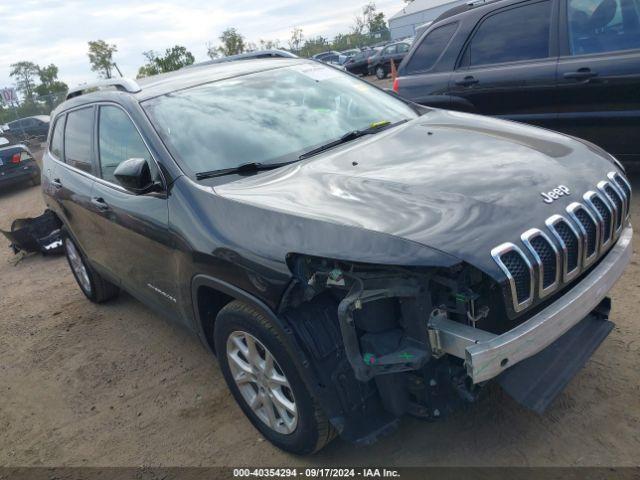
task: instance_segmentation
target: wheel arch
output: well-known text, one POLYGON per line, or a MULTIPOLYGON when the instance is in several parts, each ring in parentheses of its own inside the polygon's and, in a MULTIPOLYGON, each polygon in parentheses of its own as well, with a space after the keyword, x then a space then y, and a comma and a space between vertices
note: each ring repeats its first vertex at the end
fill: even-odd
MULTIPOLYGON (((191 292, 197 332, 214 354, 216 354, 213 339, 215 318, 220 310, 231 301, 237 300, 246 303, 263 315, 272 323, 284 340, 288 342, 290 348, 297 353, 302 353, 294 337, 293 330, 269 307, 260 299, 254 295, 225 281, 208 275, 199 274, 193 277, 191 292)), ((308 364, 305 359, 302 363, 308 364)))

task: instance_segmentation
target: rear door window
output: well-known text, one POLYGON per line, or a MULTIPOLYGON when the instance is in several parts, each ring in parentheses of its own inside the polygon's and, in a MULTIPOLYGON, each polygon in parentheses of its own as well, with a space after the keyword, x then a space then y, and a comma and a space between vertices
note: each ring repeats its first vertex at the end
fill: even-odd
POLYGON ((58 159, 63 160, 63 139, 64 123, 65 117, 61 116, 57 120, 53 130, 51 139, 50 144, 50 153, 58 159))
POLYGON ((392 45, 387 47, 383 50, 382 55, 391 55, 396 53, 397 47, 396 45, 392 45))
POLYGON ((412 73, 430 70, 441 56, 457 28, 457 23, 449 23, 451 24, 441 26, 431 31, 422 41, 413 54, 406 68, 407 73, 412 73))
POLYGON ((67 115, 67 119, 65 128, 64 151, 65 162, 70 165, 81 170, 91 173, 93 172, 92 163, 93 123, 94 109, 92 107, 71 111, 67 115))
POLYGON ((151 156, 136 128, 126 113, 118 107, 112 106, 101 106, 99 118, 99 152, 101 177, 110 182, 118 184, 113 172, 121 162, 131 158, 144 158, 151 167, 151 156))
POLYGON ((549 56, 551 13, 551 1, 547 0, 501 11, 484 19, 476 30, 465 51, 461 65, 463 67, 472 67, 476 66, 546 58, 549 56))
POLYGON ((609 52, 640 48, 640 0, 568 0, 567 4, 568 10, 570 50, 572 55, 577 55, 609 52))

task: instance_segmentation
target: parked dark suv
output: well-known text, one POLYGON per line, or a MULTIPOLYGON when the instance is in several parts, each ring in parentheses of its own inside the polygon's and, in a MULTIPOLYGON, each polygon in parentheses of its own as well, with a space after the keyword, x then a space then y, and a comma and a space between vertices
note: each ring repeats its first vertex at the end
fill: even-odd
POLYGON ((457 7, 442 15, 416 42, 399 68, 399 77, 394 89, 403 97, 422 104, 495 116, 542 126, 589 140, 614 154, 621 160, 640 160, 640 9, 640 0, 503 0, 484 4, 457 7))
POLYGON ((405 413, 428 419, 442 418, 462 403, 474 401, 487 381, 495 379, 518 401, 540 412, 557 395, 612 329, 605 296, 630 260, 632 231, 628 221, 631 189, 617 160, 593 145, 545 130, 486 117, 419 107, 331 66, 303 59, 265 59, 197 67, 145 79, 140 84, 120 78, 70 91, 68 100, 55 110, 43 167, 44 199, 61 221, 67 258, 82 291, 94 303, 112 299, 121 288, 196 333, 216 354, 228 386, 251 423, 278 447, 297 453, 315 452, 339 433, 344 439, 365 444, 393 430, 405 413))

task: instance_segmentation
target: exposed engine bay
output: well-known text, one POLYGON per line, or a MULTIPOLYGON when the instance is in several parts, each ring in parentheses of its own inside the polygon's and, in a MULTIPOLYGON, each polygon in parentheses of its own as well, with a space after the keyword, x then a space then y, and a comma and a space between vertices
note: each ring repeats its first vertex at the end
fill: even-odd
MULTIPOLYGON (((509 394, 522 404, 541 413, 582 366, 613 327, 607 320, 610 302, 607 298, 600 300, 586 311, 584 320, 542 352, 508 370, 510 357, 498 358, 501 375, 473 370, 465 347, 506 338, 528 324, 521 319, 509 318, 500 302, 500 287, 482 272, 469 265, 462 264, 446 269, 415 269, 396 267, 378 267, 292 254, 288 260, 294 279, 281 304, 280 314, 289 324, 311 360, 318 382, 316 393, 334 425, 345 439, 366 444, 394 428, 402 415, 407 414, 431 420, 446 416, 463 405, 477 400, 488 380, 495 376, 509 394), (544 367, 558 361, 562 362, 551 380, 544 367)), ((602 270, 610 270, 610 266, 603 265, 602 270)))
MULTIPOLYGON (((400 268, 378 268, 297 255, 290 264, 296 280, 285 297, 281 310, 317 363, 317 369, 325 387, 335 389, 342 408, 361 415, 372 409, 381 412, 380 419, 396 418, 406 413, 425 418, 438 418, 446 415, 465 402, 475 401, 481 387, 472 384, 464 369, 463 361, 446 355, 431 347, 429 321, 434 312, 445 312, 451 319, 473 327, 489 322, 490 307, 480 300, 487 289, 487 282, 482 273, 469 266, 461 266, 448 270, 415 270, 400 268)), ((372 422, 370 416, 368 422, 363 418, 362 429, 372 422)))

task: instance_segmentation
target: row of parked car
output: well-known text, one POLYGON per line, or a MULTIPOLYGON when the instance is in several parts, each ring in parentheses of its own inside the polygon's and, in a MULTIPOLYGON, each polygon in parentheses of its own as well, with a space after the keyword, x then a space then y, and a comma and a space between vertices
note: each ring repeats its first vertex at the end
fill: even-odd
POLYGON ((327 63, 339 66, 352 74, 361 75, 375 75, 379 79, 384 79, 390 74, 392 61, 398 66, 410 49, 412 39, 405 39, 400 41, 378 46, 351 49, 342 52, 332 51, 323 52, 313 56, 312 58, 327 63))

